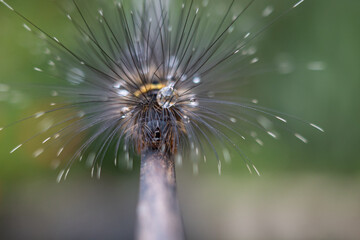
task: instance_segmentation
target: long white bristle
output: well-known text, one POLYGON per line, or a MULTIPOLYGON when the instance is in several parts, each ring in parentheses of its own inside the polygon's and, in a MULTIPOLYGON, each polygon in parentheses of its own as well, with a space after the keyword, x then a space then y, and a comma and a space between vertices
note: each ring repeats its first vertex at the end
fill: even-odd
POLYGON ((23 26, 26 30, 31 32, 32 31, 30 27, 28 25, 24 24, 23 25, 23 26))
POLYGON ((247 163, 246 166, 248 170, 250 173, 251 175, 252 173, 252 171, 249 165, 247 163))
POLYGON ((14 11, 14 9, 8 4, 4 1, 2 0, 0 0, 1 4, 2 3, 8 8, 12 11, 14 11))
POLYGON ((308 143, 308 140, 304 137, 301 135, 297 133, 293 134, 296 135, 294 136, 303 142, 306 143, 308 143))
POLYGON ((57 154, 57 157, 59 157, 63 151, 64 150, 63 146, 62 148, 60 148, 57 154))
POLYGON ((70 167, 66 172, 64 178, 64 180, 66 180, 70 171, 70 167))
POLYGON ((261 175, 255 166, 256 165, 252 165, 253 168, 256 172, 258 176, 262 176, 261 175))
POLYGON ((23 145, 21 144, 17 146, 12 150, 11 149, 10 154, 14 153, 15 151, 19 149, 19 148, 23 145))
POLYGON ((94 176, 94 172, 95 168, 93 167, 92 166, 91 173, 91 178, 95 177, 94 176))
POLYGON ((274 133, 269 131, 267 132, 268 134, 269 135, 274 138, 276 139, 277 137, 278 136, 274 133))
POLYGON ((325 132, 323 128, 319 127, 319 126, 312 123, 310 125, 316 129, 322 132, 325 132))
POLYGON ((276 120, 277 119, 285 123, 287 123, 287 120, 278 116, 276 116, 276 120))
POLYGON ((44 144, 50 140, 52 138, 50 137, 49 137, 43 141, 42 144, 44 144))
POLYGON ((61 170, 57 178, 57 181, 59 184, 65 172, 65 170, 61 170))
POLYGON ((300 1, 296 3, 293 7, 294 8, 298 7, 300 4, 304 2, 304 0, 300 0, 300 1))

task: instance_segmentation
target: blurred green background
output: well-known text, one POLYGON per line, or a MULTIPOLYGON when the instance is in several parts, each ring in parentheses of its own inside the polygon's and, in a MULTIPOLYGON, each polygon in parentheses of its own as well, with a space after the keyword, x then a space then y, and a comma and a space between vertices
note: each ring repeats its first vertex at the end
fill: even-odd
MULTIPOLYGON (((188 162, 177 168, 180 202, 189 239, 359 239, 360 233, 360 137, 360 93, 360 2, 355 0, 312 0, 285 16, 259 38, 261 54, 275 62, 280 58, 290 58, 294 71, 285 75, 271 74, 251 88, 255 97, 268 107, 292 114, 318 124, 327 131, 324 135, 300 124, 293 126, 309 138, 309 144, 305 145, 287 137, 279 141, 267 141, 265 147, 250 156, 262 174, 260 178, 249 174, 240 160, 233 159, 230 164, 223 164, 222 176, 218 176, 216 161, 200 165, 200 173, 197 177, 192 174, 192 163, 188 162)), ((15 126, 0 133, 0 239, 132 239, 138 183, 138 165, 137 161, 133 170, 115 169, 110 165, 104 169, 101 180, 91 180, 89 170, 76 166, 67 182, 59 184, 55 182, 57 172, 52 170, 48 162, 29 157, 36 148, 36 144, 32 144, 13 155, 8 152, 21 141, 26 133, 35 126, 29 123, 15 126)), ((33 71, 33 67, 44 63, 47 59, 39 52, 42 46, 37 39, 22 28, 22 21, 4 7, 0 5, 0 127, 36 112, 42 101, 36 98, 19 83, 34 83, 50 81, 43 75, 33 71)), ((8 1, 31 19, 53 33, 69 31, 62 15, 51 1, 38 0, 24 1, 8 1)))

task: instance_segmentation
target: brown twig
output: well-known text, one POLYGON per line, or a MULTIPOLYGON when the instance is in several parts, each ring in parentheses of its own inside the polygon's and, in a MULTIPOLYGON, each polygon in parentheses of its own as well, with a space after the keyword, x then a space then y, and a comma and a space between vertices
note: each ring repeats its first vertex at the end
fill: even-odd
POLYGON ((176 192, 176 183, 174 157, 156 150, 147 150, 142 153, 141 159, 140 182, 140 191, 137 212, 137 221, 136 240, 184 240, 184 234, 182 220, 176 192))

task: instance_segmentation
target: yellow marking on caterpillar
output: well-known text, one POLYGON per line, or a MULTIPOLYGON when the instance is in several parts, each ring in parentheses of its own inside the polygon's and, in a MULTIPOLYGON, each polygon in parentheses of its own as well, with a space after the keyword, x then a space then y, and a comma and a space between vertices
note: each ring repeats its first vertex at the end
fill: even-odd
POLYGON ((165 87, 166 87, 166 85, 161 83, 155 84, 149 83, 151 84, 147 84, 140 87, 140 90, 137 91, 133 94, 137 97, 138 97, 142 94, 144 94, 150 91, 155 90, 159 90, 165 87))

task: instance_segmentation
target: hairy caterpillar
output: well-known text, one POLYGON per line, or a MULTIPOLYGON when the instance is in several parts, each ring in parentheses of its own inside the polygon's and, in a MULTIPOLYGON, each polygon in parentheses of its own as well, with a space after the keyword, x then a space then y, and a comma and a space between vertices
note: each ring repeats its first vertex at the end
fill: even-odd
MULTIPOLYGON (((34 71, 44 72, 63 81, 50 91, 52 99, 49 110, 40 111, 23 120, 52 117, 57 120, 43 130, 10 150, 12 154, 30 141, 39 141, 42 146, 32 154, 37 158, 47 150, 54 152, 54 158, 63 159, 58 181, 66 177, 74 161, 86 159, 86 164, 100 177, 102 163, 106 157, 111 155, 116 165, 124 159, 131 166, 131 156, 149 148, 180 157, 191 154, 196 172, 199 159, 206 161, 209 156, 215 156, 218 161, 218 169, 221 173, 221 161, 226 161, 231 157, 228 149, 232 148, 244 161, 249 171, 259 173, 241 148, 241 141, 252 141, 264 145, 258 133, 264 133, 277 140, 279 133, 275 128, 259 122, 259 117, 271 122, 280 129, 284 129, 304 143, 308 141, 304 136, 285 127, 289 120, 302 121, 293 117, 259 106, 256 99, 247 99, 237 96, 237 91, 259 62, 254 41, 260 34, 281 17, 300 5, 303 1, 289 1, 278 13, 274 6, 263 1, 230 1, 224 5, 214 1, 154 1, 92 2, 72 1, 72 11, 64 10, 66 18, 76 29, 72 37, 78 42, 77 47, 69 46, 59 38, 51 35, 19 12, 5 1, 0 1, 7 8, 25 20, 24 28, 38 36, 47 43, 46 52, 49 56, 49 69, 35 66, 34 71), (245 19, 252 8, 265 23, 253 24, 245 19), (216 11, 216 7, 222 8, 222 12, 216 11)), ((320 127, 312 123, 301 121, 322 132, 320 127)), ((1 127, 0 131, 13 125, 1 127)))

